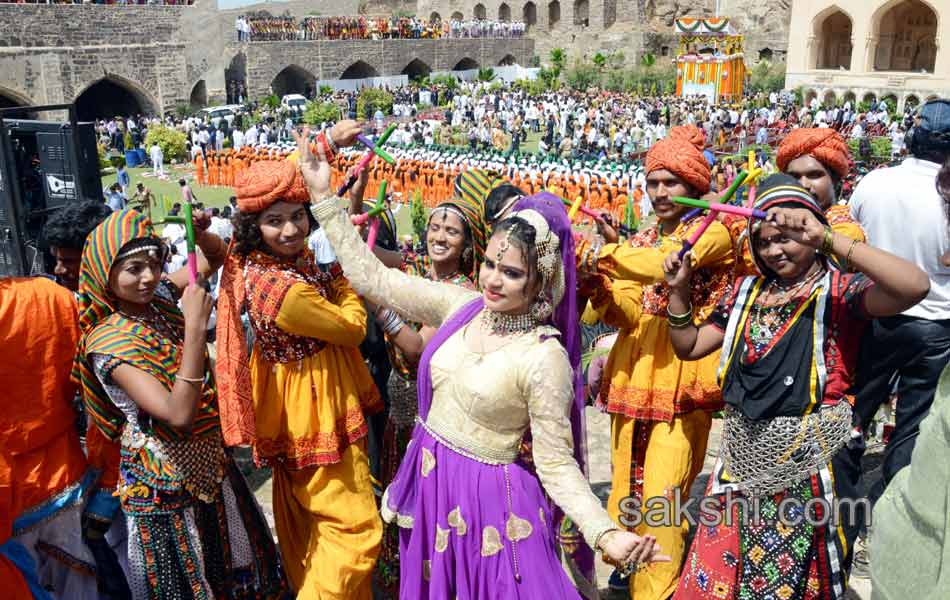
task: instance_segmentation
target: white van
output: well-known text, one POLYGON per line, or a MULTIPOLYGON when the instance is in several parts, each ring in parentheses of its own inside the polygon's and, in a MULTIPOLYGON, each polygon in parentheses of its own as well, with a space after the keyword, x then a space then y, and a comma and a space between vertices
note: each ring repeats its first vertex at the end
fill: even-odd
POLYGON ((236 114, 232 108, 224 106, 219 106, 203 109, 197 113, 197 116, 203 120, 210 123, 217 128, 222 120, 226 121, 229 127, 232 125, 236 114))
POLYGON ((306 109, 307 100, 302 94, 287 94, 282 97, 281 102, 281 106, 288 109, 293 113, 302 114, 306 109))

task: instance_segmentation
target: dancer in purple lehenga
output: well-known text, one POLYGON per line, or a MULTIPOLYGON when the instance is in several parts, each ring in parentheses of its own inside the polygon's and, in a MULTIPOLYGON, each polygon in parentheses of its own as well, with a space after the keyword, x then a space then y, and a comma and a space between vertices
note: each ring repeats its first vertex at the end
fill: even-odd
POLYGON ((586 542, 615 564, 643 566, 662 559, 654 539, 618 530, 590 489, 576 458, 583 455, 583 404, 575 290, 574 246, 569 220, 557 197, 545 193, 519 202, 517 211, 495 227, 478 280, 484 294, 386 269, 372 254, 329 194, 329 164, 310 155, 306 144, 299 143, 300 165, 319 219, 353 287, 372 302, 390 307, 408 320, 441 326, 426 348, 419 367, 419 416, 406 456, 382 503, 383 519, 400 525, 401 598, 491 598, 555 600, 580 596, 558 559, 554 514, 544 492, 577 524, 586 542), (530 427, 536 475, 518 460, 520 444, 530 427))

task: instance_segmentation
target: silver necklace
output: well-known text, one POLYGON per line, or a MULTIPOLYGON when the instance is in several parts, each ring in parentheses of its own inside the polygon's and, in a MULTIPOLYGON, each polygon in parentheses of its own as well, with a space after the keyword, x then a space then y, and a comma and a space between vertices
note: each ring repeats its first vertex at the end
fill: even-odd
POLYGON ((530 312, 517 315, 512 315, 496 312, 486 308, 482 311, 480 319, 482 328, 496 335, 504 337, 528 332, 536 328, 540 324, 530 312))

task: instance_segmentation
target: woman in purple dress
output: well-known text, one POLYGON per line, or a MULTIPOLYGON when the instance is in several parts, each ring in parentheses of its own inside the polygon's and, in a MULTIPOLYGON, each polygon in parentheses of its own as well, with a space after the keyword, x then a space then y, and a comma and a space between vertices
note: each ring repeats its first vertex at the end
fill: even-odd
POLYGON ((575 299, 575 289, 574 244, 569 220, 557 197, 545 193, 519 202, 517 211, 496 226, 478 277, 483 293, 417 277, 383 266, 366 246, 329 192, 329 163, 311 155, 306 144, 298 143, 301 170, 309 188, 315 211, 353 287, 373 303, 389 307, 408 320, 441 325, 424 350, 418 372, 418 419, 402 465, 382 500, 383 519, 400 525, 400 598, 472 598, 543 599, 579 598, 579 594, 559 562, 553 509, 545 494, 577 524, 585 540, 613 563, 641 567, 663 559, 653 539, 618 530, 590 488, 577 459, 583 456, 583 388, 580 376, 580 340, 575 299), (518 460, 522 439, 529 430, 533 440, 534 472, 518 460))

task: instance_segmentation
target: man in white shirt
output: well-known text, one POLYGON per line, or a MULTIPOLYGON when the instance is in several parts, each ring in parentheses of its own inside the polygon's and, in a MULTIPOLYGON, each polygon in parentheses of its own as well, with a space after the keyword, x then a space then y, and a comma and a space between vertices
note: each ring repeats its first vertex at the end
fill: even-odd
MULTIPOLYGON (((850 201, 852 215, 867 233, 868 243, 914 263, 926 271, 931 279, 930 292, 924 300, 902 314, 873 321, 863 337, 856 382, 855 420, 866 430, 879 406, 889 398, 894 378, 898 380, 896 422, 885 452, 882 482, 868 494, 873 503, 899 470, 910 463, 920 423, 930 410, 939 378, 950 359, 950 269, 945 261, 950 257, 950 237, 943 202, 934 185, 940 168, 950 155, 950 100, 935 100, 922 107, 921 120, 909 146, 911 156, 895 167, 872 171, 861 180, 850 201)), ((922 457, 937 460, 941 457, 922 457)))
POLYGON ((153 167, 153 175, 157 177, 162 177, 165 175, 163 165, 163 152, 161 148, 157 143, 154 143, 149 150, 149 154, 153 167))

